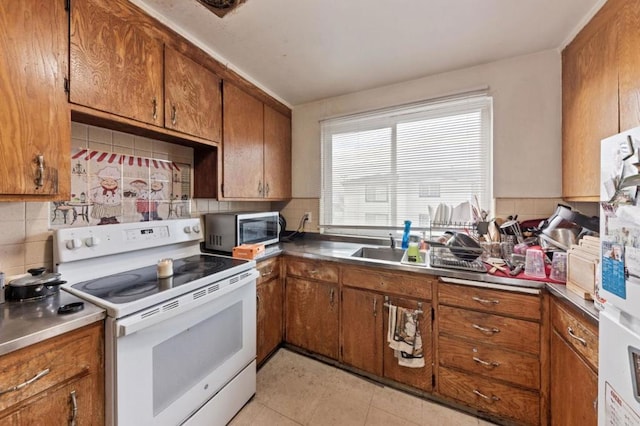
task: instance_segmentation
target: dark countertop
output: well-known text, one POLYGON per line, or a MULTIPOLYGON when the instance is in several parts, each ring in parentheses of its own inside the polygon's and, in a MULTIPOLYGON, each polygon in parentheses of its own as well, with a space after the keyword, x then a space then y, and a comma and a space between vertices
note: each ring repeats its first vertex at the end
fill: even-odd
POLYGON ((78 312, 64 315, 60 315, 56 312, 59 306, 75 302, 79 302, 83 300, 64 291, 60 291, 56 294, 37 301, 15 302, 6 302, 0 305, 0 356, 8 353, 90 324, 105 319, 105 310, 84 300, 84 309, 78 312))
POLYGON ((352 257, 351 255, 359 249, 366 246, 375 247, 379 246, 354 242, 326 241, 314 238, 296 240, 292 242, 285 242, 280 244, 284 254, 306 258, 333 261, 355 265, 366 266, 373 266, 409 272, 415 272, 442 277, 446 280, 462 284, 475 285, 514 291, 525 291, 533 289, 546 289, 553 295, 568 301, 573 305, 597 321, 598 313, 592 301, 585 300, 567 290, 565 285, 548 283, 538 281, 503 277, 490 274, 458 270, 407 265, 398 262, 352 257))

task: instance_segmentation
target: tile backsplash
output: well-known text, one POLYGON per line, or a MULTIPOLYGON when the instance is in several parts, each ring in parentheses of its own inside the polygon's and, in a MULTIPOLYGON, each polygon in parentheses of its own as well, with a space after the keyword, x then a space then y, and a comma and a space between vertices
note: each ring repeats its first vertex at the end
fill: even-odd
MULTIPOLYGON (((59 221, 60 215, 54 220, 53 213, 55 207, 54 203, 44 202, 14 202, 8 203, 0 202, 0 270, 9 276, 25 273, 28 268, 44 266, 51 270, 53 266, 53 252, 52 221, 59 221)), ((85 150, 109 154, 114 153, 136 158, 148 158, 186 165, 192 171, 194 154, 192 148, 78 123, 72 123, 72 154, 85 150)), ((206 213, 222 211, 266 211, 272 208, 270 202, 228 202, 209 199, 193 199, 190 203, 190 216, 196 217, 206 213)), ((143 217, 137 210, 130 220, 139 220, 143 217)), ((76 208, 76 214, 81 213, 80 206, 71 206, 76 208)), ((164 215, 168 215, 168 205, 162 211, 164 215)), ((77 202, 81 203, 80 194, 76 194, 77 202)), ((193 174, 190 172, 189 182, 193 182, 193 174)), ((72 220, 73 213, 68 213, 68 220, 72 220)), ((77 221, 73 226, 79 226, 77 221)))

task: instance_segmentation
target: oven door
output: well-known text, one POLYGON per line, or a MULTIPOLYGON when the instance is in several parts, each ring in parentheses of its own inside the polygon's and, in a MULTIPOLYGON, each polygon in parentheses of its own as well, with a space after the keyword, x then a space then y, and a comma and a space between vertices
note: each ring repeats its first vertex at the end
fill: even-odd
MULTIPOLYGON (((130 322, 130 318, 118 320, 108 319, 107 331, 107 424, 124 425, 177 425, 183 423, 204 405, 213 405, 214 396, 240 373, 244 378, 248 375, 245 370, 252 367, 255 378, 256 335, 256 306, 255 273, 247 277, 219 296, 202 296, 210 299, 194 307, 190 306, 183 312, 169 312, 166 320, 157 321, 144 328, 130 322)), ((239 402, 238 409, 255 393, 255 379, 248 389, 244 389, 245 400, 239 402)), ((233 381, 246 383, 245 379, 233 381)))

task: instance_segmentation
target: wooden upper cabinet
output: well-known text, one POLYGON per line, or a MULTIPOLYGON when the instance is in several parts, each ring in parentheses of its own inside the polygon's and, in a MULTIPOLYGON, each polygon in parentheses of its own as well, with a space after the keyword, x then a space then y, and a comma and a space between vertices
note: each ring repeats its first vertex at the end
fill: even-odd
POLYGON ((18 2, 1 2, 0 7, 0 69, 0 131, 0 200, 52 200, 69 198, 70 184, 70 115, 64 85, 67 69, 68 46, 67 19, 64 0, 46 1, 25 0, 18 2), (36 159, 42 155, 42 168, 38 167, 36 159), (35 183, 41 175, 41 186, 35 183))
POLYGON ((164 64, 165 68, 165 127, 171 129, 217 142, 222 142, 222 107, 220 79, 212 72, 168 46, 165 46, 164 64))
POLYGON ((640 4, 636 1, 627 1, 620 15, 619 58, 619 79, 620 101, 620 130, 623 131, 635 127, 640 126, 640 55, 638 55, 640 43, 640 4))
POLYGON ((291 197, 291 119, 283 114, 264 104, 264 166, 265 198, 272 199, 285 199, 291 197))
POLYGON ((224 129, 223 152, 223 198, 262 198, 264 189, 263 170, 264 159, 263 146, 264 125, 263 120, 263 103, 232 84, 224 82, 223 91, 224 129))
POLYGON ((582 34, 563 51, 562 59, 563 143, 563 198, 575 201, 597 201, 599 197, 600 143, 603 138, 618 133, 618 64, 617 60, 618 22, 614 19, 610 19, 603 23, 597 22, 597 28, 585 27, 582 34))
POLYGON ((135 14, 121 2, 113 2, 105 0, 72 0, 71 5, 70 42, 70 102, 82 105, 142 122, 162 126, 163 122, 163 42, 144 31, 148 23, 141 14, 135 14))

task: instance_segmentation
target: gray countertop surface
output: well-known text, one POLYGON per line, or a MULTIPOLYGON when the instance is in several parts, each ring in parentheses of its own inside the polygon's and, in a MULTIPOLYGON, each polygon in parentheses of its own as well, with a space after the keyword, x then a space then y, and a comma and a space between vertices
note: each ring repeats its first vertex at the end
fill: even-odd
POLYGON ((350 256, 364 246, 380 247, 375 245, 349 242, 329 241, 314 239, 302 239, 280 244, 284 254, 298 256, 305 258, 322 260, 337 261, 354 265, 383 267, 388 269, 422 273, 445 278, 464 284, 477 285, 516 291, 521 291, 525 289, 546 289, 555 296, 565 300, 597 321, 598 313, 592 301, 585 300, 573 293, 567 290, 565 285, 548 283, 530 280, 509 278, 497 276, 487 273, 480 273, 460 270, 415 266, 380 260, 359 258, 350 256))
POLYGON ((99 307, 60 290, 57 294, 35 301, 16 302, 10 301, 0 305, 0 356, 8 353, 90 324, 105 318, 105 310, 99 307), (84 309, 78 312, 62 315, 57 314, 58 308, 63 305, 80 301, 84 302, 84 309))

